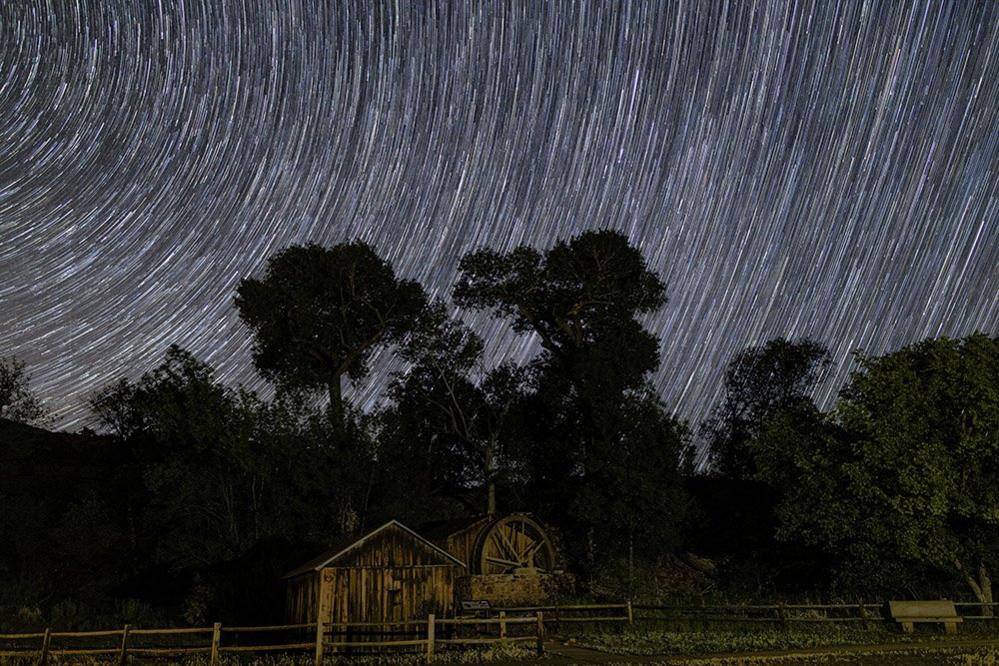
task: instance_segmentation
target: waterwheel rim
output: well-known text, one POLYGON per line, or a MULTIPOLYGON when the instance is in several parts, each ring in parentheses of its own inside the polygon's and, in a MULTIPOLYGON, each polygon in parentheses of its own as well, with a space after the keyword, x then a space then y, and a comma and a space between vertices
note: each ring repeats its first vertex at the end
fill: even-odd
POLYGON ((538 574, 550 572, 554 567, 554 549, 543 527, 527 515, 515 514, 497 520, 483 531, 478 550, 479 572, 485 574, 538 574))

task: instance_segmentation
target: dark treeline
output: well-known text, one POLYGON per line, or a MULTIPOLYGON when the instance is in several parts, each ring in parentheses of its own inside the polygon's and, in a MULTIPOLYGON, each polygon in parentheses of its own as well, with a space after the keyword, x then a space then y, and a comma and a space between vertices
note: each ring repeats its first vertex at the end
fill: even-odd
POLYGON ((281 619, 284 598, 280 575, 325 547, 395 518, 408 525, 472 514, 530 511, 558 531, 565 568, 575 574, 579 594, 612 597, 651 597, 717 594, 754 598, 952 594, 990 601, 999 530, 999 340, 979 333, 960 340, 931 339, 880 357, 858 356, 858 368, 831 411, 821 411, 810 397, 829 363, 827 350, 815 341, 777 339, 739 353, 726 368, 723 400, 696 429, 674 417, 649 381, 660 365, 659 342, 640 322, 666 306, 666 287, 622 234, 597 230, 541 250, 521 246, 506 254, 482 249, 462 258, 450 303, 429 299, 422 285, 397 277, 391 265, 364 243, 289 248, 271 257, 263 276, 241 281, 234 302, 253 342, 254 366, 274 388, 267 396, 219 382, 212 367, 177 346, 169 348, 161 364, 135 381, 119 379, 90 397, 97 431, 52 433, 25 425, 43 419, 44 409, 28 388, 27 369, 14 359, 0 360, 0 600, 5 624, 105 625, 109 622, 269 622, 281 619), (482 338, 457 315, 481 312, 538 341, 539 353, 525 365, 488 359, 482 338), (363 412, 343 389, 368 377, 371 356, 385 348, 402 360, 377 411, 363 412), (704 469, 694 470, 695 443, 710 455, 704 469))

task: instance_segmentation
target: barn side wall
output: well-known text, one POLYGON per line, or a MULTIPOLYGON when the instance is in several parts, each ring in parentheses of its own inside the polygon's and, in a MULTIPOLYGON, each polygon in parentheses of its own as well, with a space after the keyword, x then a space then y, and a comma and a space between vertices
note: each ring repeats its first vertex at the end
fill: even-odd
POLYGON ((315 622, 316 618, 316 611, 318 602, 319 586, 319 573, 312 573, 301 575, 289 580, 287 584, 286 605, 285 614, 288 622, 294 624, 315 622))
POLYGON ((371 567, 330 567, 323 570, 325 592, 329 596, 325 607, 330 609, 329 620, 334 623, 355 622, 385 622, 421 619, 432 613, 439 617, 454 616, 455 604, 454 584, 462 572, 458 566, 425 565, 420 566, 375 568, 371 567))
POLYGON ((471 573, 477 571, 478 562, 473 562, 476 544, 480 535, 490 522, 489 518, 483 518, 460 530, 434 543, 466 565, 466 573, 471 573))

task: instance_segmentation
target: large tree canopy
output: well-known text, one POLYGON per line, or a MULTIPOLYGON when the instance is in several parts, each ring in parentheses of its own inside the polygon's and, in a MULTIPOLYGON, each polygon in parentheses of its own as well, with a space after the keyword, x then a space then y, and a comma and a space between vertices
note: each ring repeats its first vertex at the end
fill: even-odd
POLYGON ((342 381, 345 376, 355 380, 363 378, 368 372, 368 360, 373 350, 405 333, 425 304, 423 288, 415 282, 397 278, 390 264, 378 256, 368 244, 356 241, 326 248, 313 244, 289 247, 270 258, 263 279, 244 279, 238 286, 236 300, 241 319, 248 325, 254 336, 253 360, 264 377, 287 386, 312 389, 325 388, 329 396, 332 422, 342 428, 345 416, 342 381))
MULTIPOLYGON (((536 333, 546 351, 556 357, 562 357, 604 337, 612 330, 618 336, 627 328, 635 337, 644 332, 634 319, 637 315, 653 312, 665 304, 665 288, 658 275, 648 270, 642 254, 630 245, 626 237, 614 230, 586 232, 567 242, 562 240, 545 253, 523 245, 506 254, 486 249, 466 255, 460 262, 458 282, 454 290, 455 301, 461 307, 488 311, 510 321, 515 331, 536 333)), ((641 350, 647 366, 655 367, 658 363, 657 346, 653 337, 641 350)))
POLYGON ((806 339, 795 341, 776 338, 762 346, 746 348, 734 357, 726 367, 723 400, 702 428, 707 441, 712 471, 726 477, 747 479, 754 477, 756 465, 753 459, 751 442, 767 425, 768 421, 782 410, 803 402, 810 402, 809 396, 829 362, 828 351, 819 343, 806 339))
POLYGON ((568 241, 561 241, 545 253, 523 246, 505 254, 483 249, 461 259, 454 297, 458 306, 489 312, 510 322, 515 331, 537 334, 544 350, 535 363, 537 389, 556 410, 570 402, 575 405, 577 414, 570 418, 578 432, 571 434, 592 441, 614 437, 617 397, 624 391, 643 388, 647 374, 659 366, 658 340, 644 328, 638 318, 665 305, 665 288, 658 275, 648 269, 640 251, 630 245, 626 237, 612 230, 586 232, 568 241))
MULTIPOLYGON (((619 232, 604 230, 587 232, 544 251, 522 246, 506 254, 484 249, 462 258, 453 298, 460 307, 486 311, 509 322, 515 331, 536 334, 543 350, 531 365, 531 392, 524 411, 532 442, 524 457, 530 505, 549 519, 569 527, 575 541, 570 550, 586 554, 586 567, 593 571, 598 551, 608 554, 623 547, 620 539, 607 538, 606 526, 618 523, 628 511, 637 515, 655 504, 654 497, 641 491, 655 487, 659 497, 669 497, 678 486, 679 427, 646 392, 647 375, 659 366, 659 340, 645 329, 639 318, 665 305, 665 288, 659 276, 648 268, 643 255, 619 232), (642 467, 643 458, 654 466, 642 467)), ((670 531, 677 514, 651 510, 646 519, 654 522, 660 535, 670 531)), ((641 521, 634 521, 635 536, 641 521)))
POLYGON ((149 500, 144 512, 147 524, 157 525, 157 559, 174 567, 204 566, 241 556, 262 539, 278 536, 324 541, 341 530, 336 515, 346 500, 346 484, 335 482, 339 466, 334 464, 334 454, 320 430, 327 421, 312 412, 308 402, 284 392, 268 404, 248 390, 228 388, 217 381, 212 368, 177 346, 170 346, 163 362, 134 383, 122 380, 95 395, 90 404, 101 423, 123 445, 131 445, 149 500))
POLYGON ((930 339, 879 358, 863 357, 831 420, 813 410, 797 414, 787 412, 773 422, 757 443, 760 475, 781 484, 786 490, 778 510, 784 536, 802 537, 844 555, 866 572, 885 571, 884 563, 935 567, 959 576, 982 602, 992 600, 991 578, 999 561, 999 368, 999 340, 978 334, 960 340, 930 339))

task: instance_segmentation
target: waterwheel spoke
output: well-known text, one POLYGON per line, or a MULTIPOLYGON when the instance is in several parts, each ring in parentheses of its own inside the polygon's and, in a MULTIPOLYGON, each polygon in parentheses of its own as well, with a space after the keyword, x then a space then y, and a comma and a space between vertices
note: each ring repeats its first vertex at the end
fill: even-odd
POLYGON ((519 558, 519 555, 515 547, 503 530, 497 530, 497 532, 500 535, 505 549, 509 555, 515 558, 519 558))
MULTIPOLYGON (((520 528, 520 537, 519 543, 525 543, 528 550, 533 540, 528 536, 527 524, 522 518, 519 522, 520 528)), ((526 548, 524 553, 518 552, 518 559, 526 565, 529 561, 526 556, 526 548)))
POLYGON ((537 551, 544 543, 542 540, 538 540, 531 544, 525 552, 523 557, 524 561, 528 563, 533 564, 534 555, 537 551))
POLYGON ((505 559, 490 556, 486 556, 486 560, 492 563, 506 565, 515 567, 519 567, 520 563, 505 559))

